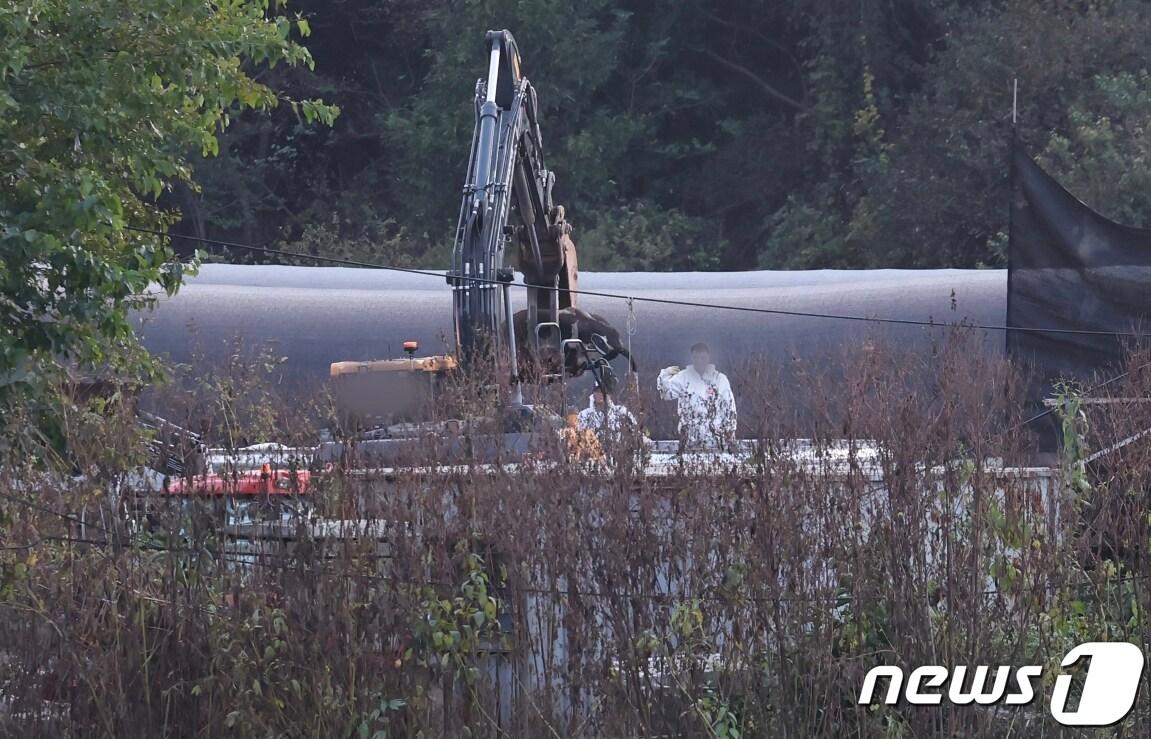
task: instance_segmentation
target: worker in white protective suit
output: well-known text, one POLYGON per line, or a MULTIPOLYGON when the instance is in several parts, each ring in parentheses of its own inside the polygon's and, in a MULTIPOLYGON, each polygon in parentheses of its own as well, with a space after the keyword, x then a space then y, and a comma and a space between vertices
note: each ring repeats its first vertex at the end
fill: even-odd
POLYGON ((678 404, 679 434, 687 449, 715 450, 729 447, 735 438, 737 419, 736 403, 728 378, 713 365, 709 347, 703 343, 697 343, 690 348, 691 362, 687 369, 674 366, 661 370, 657 382, 658 393, 664 400, 676 400, 678 404))
POLYGON ((606 394, 601 386, 597 385, 590 396, 588 407, 580 411, 577 418, 577 425, 580 431, 591 431, 602 438, 605 433, 617 438, 625 432, 638 428, 638 422, 632 413, 624 406, 615 402, 606 394))

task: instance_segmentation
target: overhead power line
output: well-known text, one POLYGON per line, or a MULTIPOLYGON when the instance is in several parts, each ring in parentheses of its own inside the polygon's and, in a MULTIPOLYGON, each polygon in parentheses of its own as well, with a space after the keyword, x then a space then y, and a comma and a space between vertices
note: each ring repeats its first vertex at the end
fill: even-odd
MULTIPOLYGON (((771 315, 940 328, 951 326, 978 330, 1103 336, 1121 338, 1144 338, 1142 333, 1085 329, 1024 327, 990 324, 966 323, 950 324, 932 320, 891 318, 767 308, 639 296, 580 289, 568 291, 582 296, 694 308, 732 311, 771 315)), ((445 279, 445 273, 430 270, 389 265, 275 249, 257 245, 171 233, 150 229, 127 226, 127 230, 169 238, 250 251, 256 253, 335 265, 396 272, 445 279)), ((480 284, 500 285, 499 280, 470 276, 453 276, 454 279, 480 284)), ((551 289, 551 286, 535 286, 542 289, 551 289)))

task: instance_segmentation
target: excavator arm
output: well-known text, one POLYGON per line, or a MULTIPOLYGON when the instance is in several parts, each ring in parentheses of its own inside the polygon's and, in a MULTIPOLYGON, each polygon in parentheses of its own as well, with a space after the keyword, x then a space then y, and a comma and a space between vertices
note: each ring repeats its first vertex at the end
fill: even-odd
POLYGON ((516 349, 509 289, 516 268, 523 272, 533 344, 543 332, 536 327, 555 324, 560 310, 575 305, 578 273, 576 250, 563 207, 553 202, 554 175, 545 165, 535 89, 521 72, 519 50, 510 31, 489 31, 486 36, 489 63, 487 77, 477 80, 475 98, 476 120, 448 281, 452 285, 455 331, 461 361, 466 365, 481 351, 515 359, 516 349))
POLYGON ((415 357, 416 342, 404 342, 410 358, 379 361, 334 362, 330 369, 341 424, 356 425, 387 419, 418 417, 426 408, 421 404, 435 396, 437 378, 460 367, 466 372, 486 357, 510 367, 515 391, 510 406, 523 406, 516 341, 531 343, 521 349, 539 356, 545 347, 560 359, 545 375, 550 380, 589 371, 608 392, 615 384, 607 358, 619 354, 619 347, 606 347, 601 333, 619 335, 599 317, 587 314, 582 339, 577 310, 577 259, 563 207, 553 202, 554 176, 545 164, 535 88, 521 73, 519 50, 510 31, 487 32, 488 75, 478 80, 475 89, 475 126, 448 279, 453 295, 453 312, 457 351, 456 356, 415 357), (517 268, 523 275, 527 295, 526 324, 518 340, 513 317, 511 288, 517 268))

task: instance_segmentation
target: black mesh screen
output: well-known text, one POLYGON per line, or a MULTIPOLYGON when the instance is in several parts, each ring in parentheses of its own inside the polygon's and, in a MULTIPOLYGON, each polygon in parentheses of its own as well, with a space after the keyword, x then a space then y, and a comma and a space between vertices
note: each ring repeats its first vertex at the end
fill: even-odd
POLYGON ((1065 190, 1016 145, 1013 149, 1012 220, 1008 285, 1008 326, 1015 328, 1074 330, 1100 333, 1009 330, 1006 345, 1012 356, 1033 365, 1044 382, 1036 385, 1036 397, 1048 393, 1053 382, 1060 378, 1084 379, 1115 371, 1128 338, 1120 335, 1139 331, 1151 309, 1151 230, 1121 226, 1099 215, 1065 190))

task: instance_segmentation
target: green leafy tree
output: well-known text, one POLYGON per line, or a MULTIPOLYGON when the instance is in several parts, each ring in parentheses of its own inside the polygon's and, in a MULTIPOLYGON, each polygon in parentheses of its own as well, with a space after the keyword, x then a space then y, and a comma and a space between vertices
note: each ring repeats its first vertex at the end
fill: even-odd
POLYGON ((484 73, 483 31, 510 28, 522 46, 524 72, 538 88, 545 148, 586 269, 700 269, 1002 266, 1005 262, 1011 82, 1020 83, 1020 133, 1032 152, 1081 198, 1122 221, 1141 223, 1147 218, 1146 49, 1151 40, 1151 6, 1143 0, 706 0, 564 3, 551 0, 396 0, 297 0, 316 30, 309 43, 321 71, 280 67, 268 78, 298 97, 318 96, 341 104, 346 112, 331 130, 304 126, 285 108, 268 116, 246 115, 226 133, 220 156, 196 169, 204 192, 184 191, 178 202, 189 218, 180 228, 202 235, 261 243, 278 239, 312 251, 443 268, 456 217, 472 127, 473 81, 484 73))
MULTIPOLYGON (((175 293, 188 269, 156 234, 178 218, 158 202, 175 183, 192 181, 189 154, 216 155, 219 135, 239 109, 267 110, 277 105, 278 95, 258 79, 258 71, 281 65, 312 65, 310 53, 293 39, 309 32, 306 20, 282 16, 263 1, 189 2, 182 0, 15 0, 0 7, 0 359, 0 391, 34 382, 59 364, 120 370, 135 344, 128 312, 155 292, 175 293)), ((316 100, 286 101, 301 120, 330 122, 338 111, 316 100)))
POLYGON ((1143 70, 1137 73, 1124 72, 1096 74, 1091 84, 1079 89, 1078 98, 1069 105, 1067 128, 1052 133, 1040 154, 1042 163, 1052 171, 1061 173, 1061 183, 1077 196, 1098 210, 1122 223, 1145 227, 1151 224, 1151 137, 1147 128, 1151 122, 1151 74, 1143 70))
POLYGON ((987 3, 952 7, 939 15, 944 33, 930 60, 922 67, 922 82, 890 114, 885 140, 886 174, 861 183, 857 189, 875 203, 876 225, 870 238, 856 242, 863 266, 944 267, 1005 266, 1008 205, 1008 151, 1011 129, 1012 79, 1019 79, 1019 135, 1031 154, 1041 154, 1049 142, 1052 148, 1044 163, 1079 196, 1106 195, 1126 205, 1138 202, 1145 166, 1140 156, 1120 157, 1119 152, 1135 153, 1140 147, 1140 74, 1146 66, 1143 50, 1151 40, 1151 7, 1136 0, 1097 2, 1025 0, 1005 4, 987 3), (1086 161, 1103 148, 1085 146, 1097 121, 1110 116, 1119 124, 1107 167, 1114 184, 1106 192, 1078 190, 1090 177, 1058 152, 1062 145, 1051 137, 1068 139, 1086 161), (1123 71, 1131 75, 1124 81, 1113 77, 1123 71))

